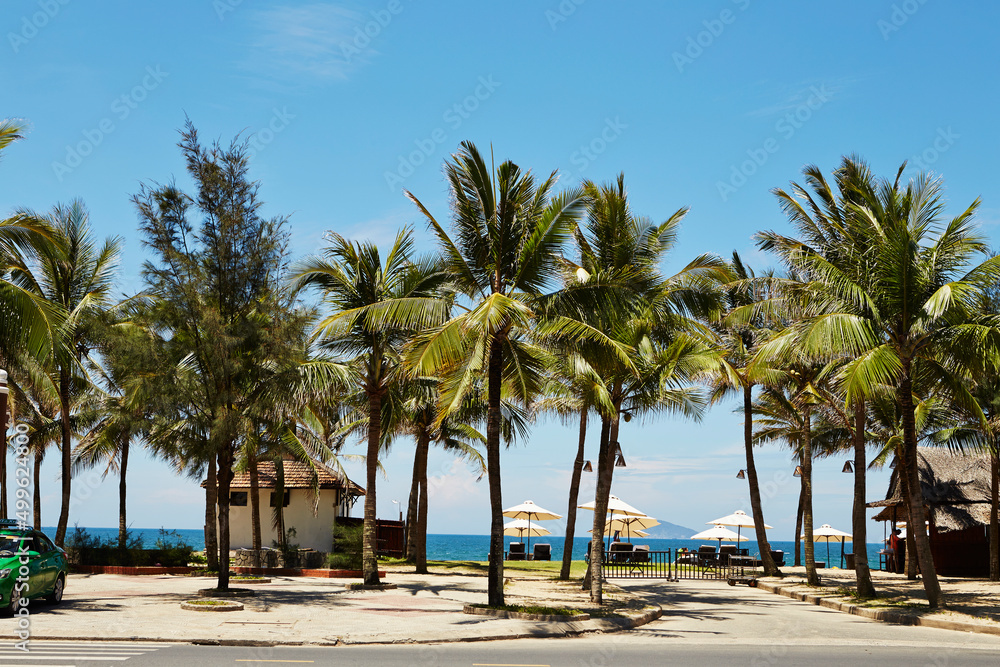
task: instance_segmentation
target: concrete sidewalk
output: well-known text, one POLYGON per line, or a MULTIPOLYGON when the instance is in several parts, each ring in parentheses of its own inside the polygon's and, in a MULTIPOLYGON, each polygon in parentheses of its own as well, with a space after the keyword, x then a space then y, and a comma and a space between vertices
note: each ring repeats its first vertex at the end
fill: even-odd
MULTIPOLYGON (((32 639, 122 639, 208 643, 321 644, 422 643, 555 636, 626 629, 656 617, 659 613, 633 614, 631 618, 600 618, 577 622, 544 622, 476 616, 462 613, 464 604, 486 602, 486 577, 470 575, 410 575, 394 573, 383 581, 397 585, 398 589, 379 592, 345 590, 346 580, 310 578, 273 578, 269 584, 233 584, 257 590, 257 597, 239 599, 246 609, 232 612, 201 612, 181 610, 180 602, 197 597, 197 590, 214 586, 214 578, 176 576, 70 575, 63 603, 55 606, 39 602, 30 605, 32 639)), ((13 637, 14 618, 0 622, 5 637, 13 637)))

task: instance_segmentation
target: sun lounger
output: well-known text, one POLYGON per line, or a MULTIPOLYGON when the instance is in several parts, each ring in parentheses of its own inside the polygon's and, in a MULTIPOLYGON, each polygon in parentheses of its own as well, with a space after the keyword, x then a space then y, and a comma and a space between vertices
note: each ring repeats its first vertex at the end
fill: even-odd
POLYGON ((643 565, 644 565, 650 562, 649 555, 649 545, 636 545, 633 550, 629 561, 631 565, 630 572, 643 572, 643 565))
POLYGON ((698 550, 698 564, 704 567, 718 565, 718 557, 716 553, 716 547, 709 545, 701 545, 698 550))
POLYGON ((613 542, 610 547, 610 551, 609 562, 614 563, 625 563, 630 560, 633 549, 633 544, 626 542, 613 542))
POLYGON ((527 560, 527 556, 524 543, 516 542, 512 542, 509 546, 509 551, 507 552, 506 559, 513 561, 518 560, 520 561, 527 560))
POLYGON ((546 543, 540 543, 534 545, 532 557, 532 560, 538 561, 542 560, 547 561, 551 560, 551 545, 546 543))
POLYGON ((733 556, 738 555, 737 547, 734 545, 722 545, 719 550, 719 563, 723 566, 728 566, 730 562, 730 558, 733 556))

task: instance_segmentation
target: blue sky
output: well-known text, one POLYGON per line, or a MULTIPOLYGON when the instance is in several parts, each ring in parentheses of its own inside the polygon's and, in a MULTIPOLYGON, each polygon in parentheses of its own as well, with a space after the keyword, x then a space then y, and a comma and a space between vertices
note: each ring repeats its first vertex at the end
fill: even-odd
MULTIPOLYGON (((121 291, 135 292, 143 255, 129 198, 143 181, 187 183, 175 133, 187 113, 206 139, 249 137, 267 215, 290 215, 295 258, 317 250, 326 230, 384 243, 403 225, 414 225, 422 247, 431 248, 430 236, 401 189, 410 189, 440 218, 447 218, 447 194, 440 165, 464 138, 543 175, 556 168, 567 187, 584 178, 607 180, 624 170, 635 210, 660 221, 685 204, 691 207, 668 272, 703 251, 728 256, 736 249, 755 267, 770 261, 755 250, 751 237, 760 228, 788 229, 769 189, 796 180, 807 163, 831 170, 843 154, 859 153, 887 176, 903 161, 944 176, 953 214, 981 196, 984 233, 995 238, 1000 208, 996 194, 997 94, 989 82, 999 60, 994 30, 1000 10, 992 4, 872 0, 824 4, 735 0, 611 3, 577 0, 518 3, 417 2, 277 3, 248 0, 184 0, 168 3, 7 0, 0 53, 1 116, 28 120, 28 137, 6 151, 0 167, 0 215, 23 205, 42 210, 80 196, 99 234, 125 237, 121 291)), ((722 404, 697 424, 668 418, 624 424, 620 439, 629 465, 617 473, 613 493, 655 517, 694 528, 748 504, 745 483, 734 476, 743 465, 740 418, 722 404)), ((527 500, 564 513, 576 428, 543 421, 529 439, 503 454, 505 506, 527 500)), ((174 475, 165 463, 145 460, 131 469, 130 523, 138 527, 200 528, 204 498, 195 481, 174 475)), ((487 485, 459 461, 433 454, 430 532, 486 534, 489 526, 487 485)), ((788 454, 775 447, 757 454, 774 539, 792 539, 797 494, 788 454)), ((852 481, 840 459, 816 463, 815 520, 849 530, 852 481)), ((72 521, 91 526, 116 526, 116 483, 84 474, 78 482, 72 521)), ((379 515, 390 518, 408 492, 412 446, 400 440, 385 461, 386 477, 378 482, 379 515)), ((58 512, 56 456, 45 464, 43 521, 53 526, 58 512)), ((882 498, 888 476, 878 472, 870 478, 869 497, 882 498)), ((360 465, 347 464, 353 479, 364 479, 360 465)), ((594 479, 584 479, 584 493, 592 496, 594 479)))

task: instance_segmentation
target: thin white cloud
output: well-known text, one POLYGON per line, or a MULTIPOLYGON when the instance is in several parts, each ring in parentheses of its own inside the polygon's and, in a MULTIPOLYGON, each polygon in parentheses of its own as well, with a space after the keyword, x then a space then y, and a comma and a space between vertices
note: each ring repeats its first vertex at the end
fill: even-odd
POLYGON ((351 72, 366 62, 376 53, 368 40, 361 49, 356 43, 357 29, 364 27, 365 15, 340 5, 327 3, 317 3, 300 6, 281 5, 255 12, 252 21, 260 36, 254 43, 254 52, 246 66, 256 72, 271 75, 279 75, 283 80, 292 77, 316 80, 346 80, 351 72))

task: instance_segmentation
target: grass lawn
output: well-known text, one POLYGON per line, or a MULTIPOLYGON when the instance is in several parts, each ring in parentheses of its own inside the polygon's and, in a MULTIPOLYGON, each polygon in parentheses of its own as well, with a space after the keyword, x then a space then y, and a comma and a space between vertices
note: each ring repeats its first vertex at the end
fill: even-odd
MULTIPOLYGON (((505 561, 504 566, 505 575, 514 576, 518 573, 531 574, 545 574, 557 579, 561 568, 561 561, 505 561)), ((488 561, 438 561, 428 560, 429 571, 443 573, 480 573, 485 575, 488 571, 488 561)), ((586 571, 586 563, 581 561, 571 561, 570 578, 582 578, 586 571)), ((381 559, 379 563, 394 568, 399 567, 402 571, 414 567, 401 559, 381 559)))

